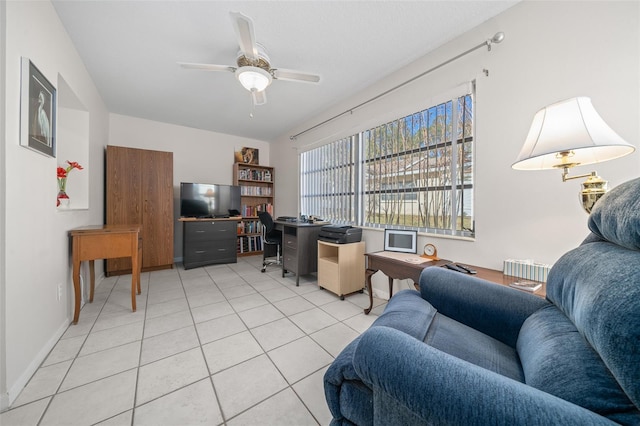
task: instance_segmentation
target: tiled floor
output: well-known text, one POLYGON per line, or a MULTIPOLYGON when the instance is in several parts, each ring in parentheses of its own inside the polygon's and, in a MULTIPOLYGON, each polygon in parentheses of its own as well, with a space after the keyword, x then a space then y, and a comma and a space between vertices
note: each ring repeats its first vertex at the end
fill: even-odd
POLYGON ((345 345, 366 329, 383 309, 384 301, 374 299, 376 308, 366 317, 361 309, 369 304, 367 294, 353 294, 342 301, 330 292, 319 289, 314 276, 302 277, 298 288, 293 277, 281 278, 281 271, 271 265, 266 273, 260 273, 262 257, 239 258, 238 264, 218 265, 188 270, 182 268, 146 273, 142 277, 143 292, 137 298, 137 312, 132 314, 130 304, 130 276, 106 278, 98 287, 93 303, 84 305, 78 325, 71 325, 8 411, 0 414, 2 426, 19 425, 217 425, 221 424, 298 425, 328 424, 331 417, 324 399, 322 377, 328 366, 345 345))

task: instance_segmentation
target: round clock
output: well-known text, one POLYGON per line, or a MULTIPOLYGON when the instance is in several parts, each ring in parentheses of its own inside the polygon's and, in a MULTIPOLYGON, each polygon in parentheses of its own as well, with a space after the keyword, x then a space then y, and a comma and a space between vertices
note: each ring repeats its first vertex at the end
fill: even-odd
POLYGON ((435 245, 429 243, 424 246, 423 251, 422 257, 426 257, 427 258, 436 260, 438 259, 437 254, 437 250, 435 246, 435 245))

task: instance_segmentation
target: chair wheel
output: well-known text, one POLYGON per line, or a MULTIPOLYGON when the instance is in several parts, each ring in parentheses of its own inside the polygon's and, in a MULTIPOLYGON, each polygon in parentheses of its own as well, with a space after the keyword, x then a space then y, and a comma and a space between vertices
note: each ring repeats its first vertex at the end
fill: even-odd
POLYGON ((343 295, 341 295, 340 298, 340 300, 344 301, 345 300, 345 296, 343 295))
POLYGON ((265 273, 266 271, 266 267, 262 267, 261 270, 262 273, 265 273))

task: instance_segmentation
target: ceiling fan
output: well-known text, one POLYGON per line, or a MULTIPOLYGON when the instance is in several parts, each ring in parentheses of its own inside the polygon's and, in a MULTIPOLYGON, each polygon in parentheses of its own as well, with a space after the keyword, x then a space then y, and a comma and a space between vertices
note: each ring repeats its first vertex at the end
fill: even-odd
POLYGON ((236 60, 237 66, 178 62, 183 68, 213 71, 226 71, 233 72, 242 86, 251 92, 253 105, 262 105, 266 103, 266 96, 265 89, 271 84, 273 79, 287 81, 294 81, 312 83, 320 82, 320 76, 310 73, 279 68, 272 68, 264 47, 255 41, 255 37, 252 19, 238 12, 230 12, 232 20, 237 37, 240 49, 236 60))

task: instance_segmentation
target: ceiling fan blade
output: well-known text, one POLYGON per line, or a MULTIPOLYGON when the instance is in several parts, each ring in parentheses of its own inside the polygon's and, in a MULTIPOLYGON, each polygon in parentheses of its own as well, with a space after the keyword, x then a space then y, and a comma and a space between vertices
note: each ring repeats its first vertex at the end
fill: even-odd
POLYGON ((315 74, 292 70, 282 69, 273 69, 272 72, 274 78, 279 80, 294 81, 312 83, 318 83, 320 80, 320 76, 315 74))
POLYGON ((244 56, 251 60, 259 60, 258 52, 252 20, 248 17, 238 12, 230 12, 234 28, 237 36, 240 49, 243 52, 244 56))
POLYGON ((266 104, 267 100, 266 95, 266 91, 264 90, 262 91, 253 91, 251 92, 253 100, 254 105, 262 105, 266 104))
POLYGON ((206 64, 195 63, 191 63, 177 62, 182 67, 188 69, 195 69, 209 71, 226 71, 235 72, 236 68, 231 66, 226 65, 206 64))

